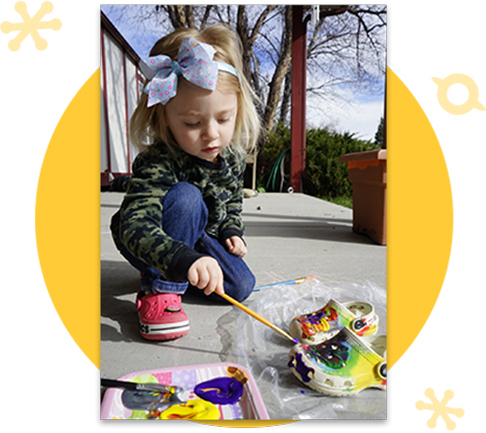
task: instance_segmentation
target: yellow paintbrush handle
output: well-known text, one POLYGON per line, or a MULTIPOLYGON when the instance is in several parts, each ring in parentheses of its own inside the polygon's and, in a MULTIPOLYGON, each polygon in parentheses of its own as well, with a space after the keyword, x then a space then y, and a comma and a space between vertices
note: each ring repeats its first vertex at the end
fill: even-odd
POLYGON ((283 336, 287 338, 296 344, 296 340, 287 333, 258 314, 252 310, 237 301, 226 294, 221 294, 217 293, 229 302, 233 304, 251 316, 258 320, 283 336))

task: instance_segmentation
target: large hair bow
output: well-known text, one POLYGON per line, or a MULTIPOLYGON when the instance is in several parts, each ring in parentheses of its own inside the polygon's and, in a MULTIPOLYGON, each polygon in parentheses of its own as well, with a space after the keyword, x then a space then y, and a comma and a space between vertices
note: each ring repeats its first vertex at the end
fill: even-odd
POLYGON ((141 69, 150 81, 146 86, 144 91, 148 96, 148 100, 147 107, 160 103, 164 105, 173 97, 176 95, 178 78, 180 75, 192 83, 206 89, 213 90, 215 89, 218 76, 218 62, 212 60, 216 51, 211 45, 199 42, 192 38, 185 38, 178 51, 178 60, 172 60, 169 56, 161 55, 145 58, 141 63, 141 69))

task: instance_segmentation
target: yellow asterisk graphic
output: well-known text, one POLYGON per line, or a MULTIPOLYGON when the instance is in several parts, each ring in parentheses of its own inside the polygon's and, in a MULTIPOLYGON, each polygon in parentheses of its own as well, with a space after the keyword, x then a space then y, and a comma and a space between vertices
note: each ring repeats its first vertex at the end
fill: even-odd
POLYGON ((445 422, 448 430, 454 430, 456 427, 456 423, 450 419, 449 414, 452 414, 459 418, 464 415, 464 410, 461 408, 451 408, 446 406, 449 401, 453 398, 454 394, 451 390, 447 390, 444 394, 443 400, 439 402, 435 395, 434 389, 429 388, 424 392, 425 396, 429 398, 431 404, 421 401, 417 401, 416 407, 419 411, 424 409, 433 411, 433 415, 426 423, 428 427, 432 429, 436 427, 439 416, 441 416, 445 422))
POLYGON ((62 25, 61 21, 58 19, 54 19, 50 21, 40 21, 47 14, 53 11, 54 8, 51 2, 43 2, 38 12, 31 18, 27 11, 27 6, 25 2, 20 1, 15 4, 15 11, 19 13, 23 21, 22 23, 11 23, 7 21, 3 22, 0 26, 0 30, 4 33, 9 33, 13 31, 19 31, 18 35, 9 42, 8 46, 11 51, 19 51, 22 42, 30 33, 38 50, 43 50, 47 48, 47 41, 39 35, 38 30, 45 29, 59 30, 62 25))

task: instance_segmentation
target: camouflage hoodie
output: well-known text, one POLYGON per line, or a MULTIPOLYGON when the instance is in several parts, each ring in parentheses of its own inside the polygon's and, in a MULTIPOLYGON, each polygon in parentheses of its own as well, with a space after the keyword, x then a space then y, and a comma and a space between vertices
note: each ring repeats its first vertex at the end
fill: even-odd
POLYGON ((221 242, 234 235, 243 236, 243 225, 241 220, 243 176, 246 162, 244 157, 235 155, 225 149, 217 162, 206 161, 190 155, 179 149, 172 151, 163 143, 158 143, 151 146, 137 156, 133 164, 133 174, 126 194, 120 208, 112 218, 110 227, 114 241, 118 248, 123 244, 131 254, 157 270, 169 281, 186 281, 187 271, 193 262, 203 256, 185 244, 169 237, 162 229, 163 198, 171 186, 179 182, 186 182, 194 185, 201 191, 203 199, 208 209, 208 222, 205 230, 211 236, 218 238, 221 242))

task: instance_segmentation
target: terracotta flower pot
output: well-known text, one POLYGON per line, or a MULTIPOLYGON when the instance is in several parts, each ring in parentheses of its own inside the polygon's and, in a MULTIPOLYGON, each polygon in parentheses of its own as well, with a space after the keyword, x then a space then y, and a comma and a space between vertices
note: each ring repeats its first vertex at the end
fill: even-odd
POLYGON ((374 241, 381 245, 386 245, 386 230, 387 224, 386 213, 387 159, 387 151, 382 149, 371 151, 354 153, 343 155, 338 161, 348 163, 348 179, 353 185, 353 231, 359 233, 368 235, 374 241))

